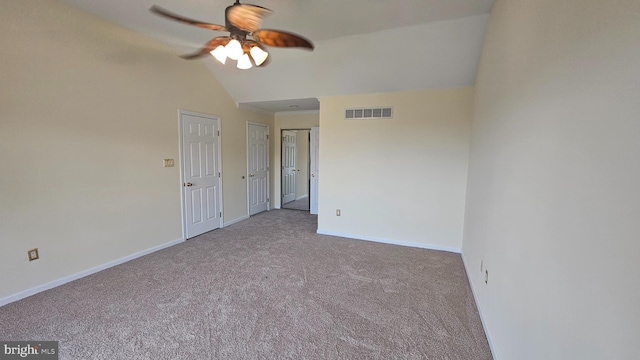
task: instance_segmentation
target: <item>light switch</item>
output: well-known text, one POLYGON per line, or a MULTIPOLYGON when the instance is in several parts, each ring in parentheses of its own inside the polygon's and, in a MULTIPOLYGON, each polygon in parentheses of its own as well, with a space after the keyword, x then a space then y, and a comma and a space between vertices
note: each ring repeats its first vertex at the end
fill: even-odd
POLYGON ((163 167, 174 167, 174 159, 164 159, 163 163, 163 167))

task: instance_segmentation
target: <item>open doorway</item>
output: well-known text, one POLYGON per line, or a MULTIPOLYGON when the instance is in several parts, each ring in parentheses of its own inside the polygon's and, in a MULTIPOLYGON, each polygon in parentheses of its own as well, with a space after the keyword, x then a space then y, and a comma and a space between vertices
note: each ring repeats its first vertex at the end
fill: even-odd
POLYGON ((281 198, 282 209, 289 209, 306 211, 310 211, 310 129, 283 129, 281 132, 282 145, 281 152, 281 198))

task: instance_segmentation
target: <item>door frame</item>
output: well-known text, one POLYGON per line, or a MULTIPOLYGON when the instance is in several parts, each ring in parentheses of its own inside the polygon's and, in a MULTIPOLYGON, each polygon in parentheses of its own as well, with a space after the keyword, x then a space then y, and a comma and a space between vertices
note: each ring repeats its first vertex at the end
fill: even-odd
MULTIPOLYGON (((311 201, 311 163, 310 159, 311 155, 311 143, 310 139, 311 133, 311 129, 314 127, 310 127, 292 128, 288 127, 286 128, 280 128, 280 163, 282 167, 282 163, 283 152, 282 145, 282 135, 283 131, 309 131, 308 145, 308 156, 309 158, 307 164, 307 175, 309 186, 309 197, 311 201)), ((282 209, 284 204, 283 203, 283 194, 281 189, 280 192, 280 209, 282 209)), ((280 187, 282 188, 283 181, 282 178, 282 171, 280 171, 280 187)), ((311 209, 311 202, 310 207, 311 209)))
MULTIPOLYGON (((282 140, 283 138, 282 133, 285 131, 308 131, 309 135, 307 139, 307 175, 307 185, 309 188, 309 200, 311 200, 311 130, 313 127, 306 128, 304 127, 298 128, 294 128, 289 127, 280 129, 280 168, 282 168, 282 156, 283 152, 282 145, 282 140)), ((282 171, 280 171, 279 179, 280 187, 280 209, 285 209, 283 200, 282 189, 283 180, 282 179, 282 171)), ((309 203, 309 212, 311 209, 311 203, 309 203)), ((296 157, 296 162, 298 160, 296 157)))
POLYGON ((246 217, 249 218, 250 216, 250 180, 249 182, 250 163, 249 159, 250 153, 250 136, 249 127, 250 125, 261 126, 266 127, 267 131, 267 144, 266 148, 267 166, 267 211, 271 211, 270 180, 270 135, 270 128, 268 124, 260 123, 256 122, 246 121, 246 163, 245 174, 244 178, 246 183, 246 194, 247 198, 246 205, 246 217))
POLYGON ((283 129, 281 131, 281 160, 280 158, 281 163, 280 178, 281 179, 280 184, 280 190, 281 198, 280 200, 281 204, 281 208, 283 208, 285 203, 284 198, 285 195, 283 190, 284 188, 284 180, 283 182, 284 174, 283 175, 284 167, 283 163, 284 155, 284 142, 285 132, 295 132, 296 141, 294 145, 295 149, 294 160, 295 160, 294 173, 295 180, 293 185, 294 189, 294 201, 298 199, 296 195, 297 191, 297 183, 296 185, 298 175, 296 171, 298 167, 297 140, 297 130, 283 129))
POLYGON ((310 204, 310 214, 318 215, 319 193, 319 148, 320 126, 315 126, 310 130, 309 145, 309 155, 310 159, 309 163, 310 175, 309 188, 310 204), (315 138, 314 133, 317 133, 318 137, 317 142, 315 138))
MULTIPOLYGON (((209 114, 196 112, 182 109, 178 109, 179 144, 179 181, 182 231, 182 239, 186 240, 187 232, 187 215, 185 201, 186 203, 184 184, 185 175, 184 172, 184 163, 185 165, 183 146, 183 124, 182 115, 187 115, 206 118, 213 120, 216 122, 219 133, 217 145, 217 159, 221 175, 224 174, 221 154, 222 142, 222 135, 221 120, 220 116, 209 114)), ((218 189, 219 207, 221 212, 219 228, 222 228, 224 223, 223 219, 224 215, 223 201, 222 176, 220 176, 218 189)))

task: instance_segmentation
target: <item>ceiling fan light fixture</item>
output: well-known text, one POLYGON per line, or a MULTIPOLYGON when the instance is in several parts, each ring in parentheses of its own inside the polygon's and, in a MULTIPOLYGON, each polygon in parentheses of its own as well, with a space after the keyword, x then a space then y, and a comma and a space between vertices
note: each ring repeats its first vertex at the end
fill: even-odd
POLYGON ((227 52, 224 46, 220 45, 212 51, 210 52, 212 56, 214 56, 220 63, 225 64, 227 57, 227 52))
POLYGON ((250 53, 255 62, 256 66, 259 66, 264 63, 264 62, 267 58, 269 54, 258 46, 253 46, 250 51, 250 53))
POLYGON ((313 50, 315 46, 310 41, 299 35, 279 30, 261 28, 263 18, 272 11, 261 6, 246 4, 241 4, 239 0, 235 0, 233 4, 227 7, 224 14, 225 18, 224 26, 200 21, 180 16, 154 4, 149 10, 154 14, 186 24, 214 31, 228 32, 228 36, 219 36, 210 40, 196 52, 179 56, 184 59, 191 60, 213 55, 222 65, 226 63, 227 58, 237 61, 237 67, 241 69, 248 69, 254 66, 262 67, 268 64, 269 54, 264 47, 301 48, 313 50))
POLYGON ((243 54, 242 46, 240 42, 236 39, 232 39, 225 47, 227 57, 233 60, 239 60, 240 58, 243 54))
POLYGON ((249 69, 253 66, 252 65, 248 54, 243 54, 238 60, 237 64, 237 68, 240 69, 244 70, 249 69))

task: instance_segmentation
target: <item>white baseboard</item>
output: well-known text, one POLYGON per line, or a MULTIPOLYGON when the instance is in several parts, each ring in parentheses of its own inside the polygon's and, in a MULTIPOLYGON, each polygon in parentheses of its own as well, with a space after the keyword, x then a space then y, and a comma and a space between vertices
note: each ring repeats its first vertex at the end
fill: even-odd
POLYGON ((366 236, 350 234, 339 233, 321 230, 319 228, 316 233, 323 235, 327 235, 348 238, 352 239, 369 241, 388 244, 419 248, 457 253, 461 252, 461 248, 447 247, 438 245, 408 242, 382 238, 366 236))
POLYGON ((225 227, 238 223, 247 219, 251 216, 247 215, 235 219, 228 222, 225 222, 223 225, 223 227, 225 227))
POLYGON ((301 196, 300 196, 296 198, 296 200, 300 200, 308 197, 308 194, 306 194, 301 196))
POLYGON ((489 344, 492 355, 494 360, 498 360, 499 359, 497 354, 496 349, 493 343, 484 318, 482 310, 479 305, 478 298, 475 291, 473 284, 471 280, 471 276, 469 272, 470 267, 468 266, 463 253, 461 253, 462 261, 463 259, 463 264, 468 280, 474 299, 481 321, 483 328, 489 344))
POLYGON ((186 241, 182 238, 150 248, 97 266, 77 273, 72 275, 68 276, 40 285, 20 292, 0 299, 0 306, 2 306, 25 298, 70 282, 98 272, 143 256, 178 244, 186 241))

